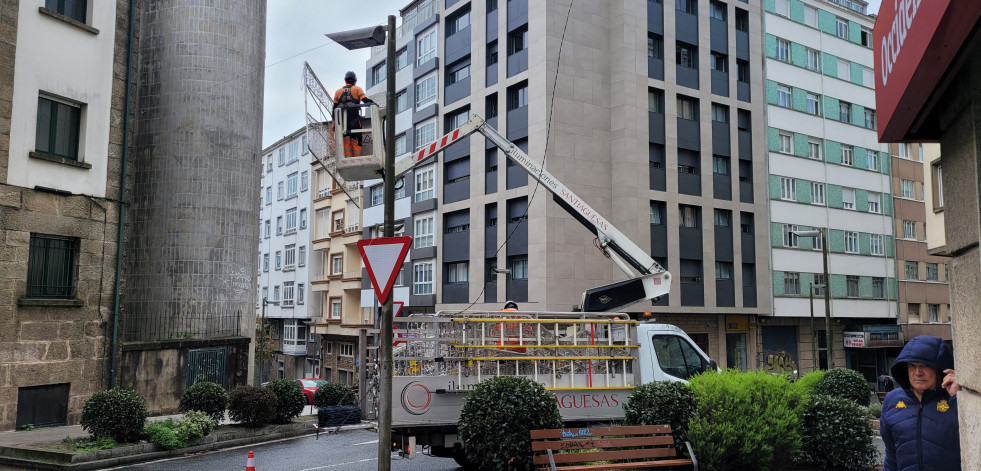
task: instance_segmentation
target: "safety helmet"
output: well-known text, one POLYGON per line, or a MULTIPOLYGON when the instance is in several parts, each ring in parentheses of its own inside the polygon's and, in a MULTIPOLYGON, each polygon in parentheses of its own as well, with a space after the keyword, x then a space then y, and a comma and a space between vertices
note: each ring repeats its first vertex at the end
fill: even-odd
POLYGON ((508 300, 504 305, 503 309, 507 310, 508 309, 518 310, 518 306, 514 301, 508 300))
POLYGON ((345 73, 344 79, 346 83, 354 83, 357 81, 357 77, 355 73, 353 71, 349 71, 345 73))

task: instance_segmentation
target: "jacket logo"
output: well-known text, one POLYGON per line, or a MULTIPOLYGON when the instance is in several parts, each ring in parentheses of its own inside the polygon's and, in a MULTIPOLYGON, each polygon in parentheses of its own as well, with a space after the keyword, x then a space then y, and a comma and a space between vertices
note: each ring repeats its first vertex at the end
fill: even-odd
POLYGON ((907 407, 903 401, 899 401, 895 407, 897 409, 903 409, 907 407))
POLYGON ((937 405, 937 410, 942 413, 947 411, 949 410, 949 406, 946 400, 940 400, 937 405))

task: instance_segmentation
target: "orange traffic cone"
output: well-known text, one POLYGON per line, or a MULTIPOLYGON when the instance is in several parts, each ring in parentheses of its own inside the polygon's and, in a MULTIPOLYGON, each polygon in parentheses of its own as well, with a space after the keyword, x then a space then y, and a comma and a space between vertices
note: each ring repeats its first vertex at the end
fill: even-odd
POLYGON ((253 451, 249 451, 249 452, 246 465, 246 471, 255 471, 255 462, 254 455, 253 451))

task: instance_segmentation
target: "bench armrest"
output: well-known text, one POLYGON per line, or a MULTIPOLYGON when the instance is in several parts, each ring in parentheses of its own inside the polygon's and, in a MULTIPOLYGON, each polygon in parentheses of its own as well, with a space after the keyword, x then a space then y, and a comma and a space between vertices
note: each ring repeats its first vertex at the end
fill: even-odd
MULTIPOLYGON (((692 462, 694 471, 698 471, 698 465, 697 460, 690 442, 686 441, 685 440, 685 444, 692 462)), ((554 467, 553 465, 553 469, 554 471, 554 467)))

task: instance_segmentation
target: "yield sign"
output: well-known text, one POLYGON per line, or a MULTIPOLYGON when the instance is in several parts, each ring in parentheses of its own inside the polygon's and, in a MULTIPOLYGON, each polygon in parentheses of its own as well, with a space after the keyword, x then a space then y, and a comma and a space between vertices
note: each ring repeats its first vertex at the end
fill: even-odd
POLYGON ((380 303, 384 303, 387 298, 409 249, 412 238, 407 236, 370 239, 357 241, 357 245, 376 294, 380 303))

